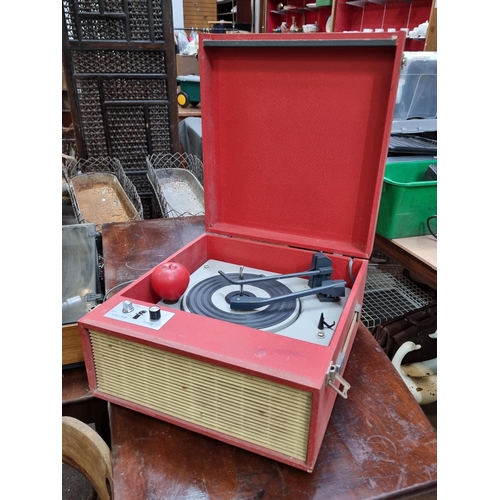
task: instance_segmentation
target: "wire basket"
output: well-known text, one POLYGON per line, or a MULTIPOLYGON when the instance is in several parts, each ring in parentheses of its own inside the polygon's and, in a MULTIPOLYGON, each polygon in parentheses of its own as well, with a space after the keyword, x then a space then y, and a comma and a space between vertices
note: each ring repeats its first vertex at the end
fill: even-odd
POLYGON ((69 194, 78 223, 94 223, 99 232, 104 222, 130 221, 143 219, 143 207, 139 196, 135 187, 125 173, 118 159, 107 157, 96 157, 78 160, 66 156, 66 160, 63 164, 63 174, 66 180, 69 194), (84 191, 90 192, 93 199, 81 196, 84 191))
POLYGON ((372 331, 379 325, 413 310, 424 306, 432 302, 433 298, 414 283, 403 275, 404 268, 400 265, 390 264, 370 264, 368 271, 364 295, 361 320, 367 329, 372 331))
POLYGON ((162 214, 164 218, 204 215, 203 165, 198 157, 184 153, 175 153, 173 154, 156 154, 147 157, 147 176, 154 189, 162 214))

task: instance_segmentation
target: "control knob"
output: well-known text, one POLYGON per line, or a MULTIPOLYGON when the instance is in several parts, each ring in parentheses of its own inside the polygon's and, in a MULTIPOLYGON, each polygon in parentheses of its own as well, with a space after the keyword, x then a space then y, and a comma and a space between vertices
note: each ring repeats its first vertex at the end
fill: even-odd
POLYGON ((149 309, 149 316, 151 321, 156 321, 160 319, 161 315, 161 309, 157 306, 151 306, 149 309))
POLYGON ((129 300, 124 300, 122 306, 122 312, 125 313, 129 313, 133 311, 134 309, 132 302, 129 300))

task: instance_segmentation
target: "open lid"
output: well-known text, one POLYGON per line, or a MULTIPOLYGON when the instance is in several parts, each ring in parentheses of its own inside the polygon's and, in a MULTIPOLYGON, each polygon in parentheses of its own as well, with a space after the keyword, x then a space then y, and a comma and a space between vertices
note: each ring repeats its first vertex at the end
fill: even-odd
POLYGON ((401 62, 404 33, 337 34, 331 33, 251 34, 200 35, 200 87, 201 91, 206 225, 209 232, 358 257, 368 258, 372 250, 401 62))

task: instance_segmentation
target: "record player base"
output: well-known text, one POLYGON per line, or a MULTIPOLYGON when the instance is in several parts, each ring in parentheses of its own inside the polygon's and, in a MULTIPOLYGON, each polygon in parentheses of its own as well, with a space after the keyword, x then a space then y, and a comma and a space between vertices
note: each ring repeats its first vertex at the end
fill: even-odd
MULTIPOLYGON (((152 329, 116 319, 115 311, 120 311, 122 301, 127 300, 146 308, 161 301, 151 285, 153 269, 82 318, 79 324, 90 387, 95 396, 254 452, 307 471, 313 470, 333 406, 339 394, 347 396, 348 385, 342 378, 360 320, 360 315, 367 270, 367 260, 331 255, 334 271, 331 279, 344 279, 350 289, 332 339, 327 345, 321 345, 170 308, 161 303, 162 315, 172 314, 161 327, 152 329)), ((192 273, 208 260, 230 261, 236 258, 238 263, 282 274, 308 271, 314 251, 205 233, 164 261, 181 263, 192 273)), ((313 326, 315 335, 318 329, 317 319, 313 326)))

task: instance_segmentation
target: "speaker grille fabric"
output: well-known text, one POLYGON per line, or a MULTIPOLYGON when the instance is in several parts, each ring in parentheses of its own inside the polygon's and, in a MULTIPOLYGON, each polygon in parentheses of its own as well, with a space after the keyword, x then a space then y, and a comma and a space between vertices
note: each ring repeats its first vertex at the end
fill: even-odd
POLYGON ((97 381, 97 387, 99 391, 212 430, 249 442, 303 461, 306 460, 312 397, 311 393, 207 363, 94 331, 89 331, 97 381))

